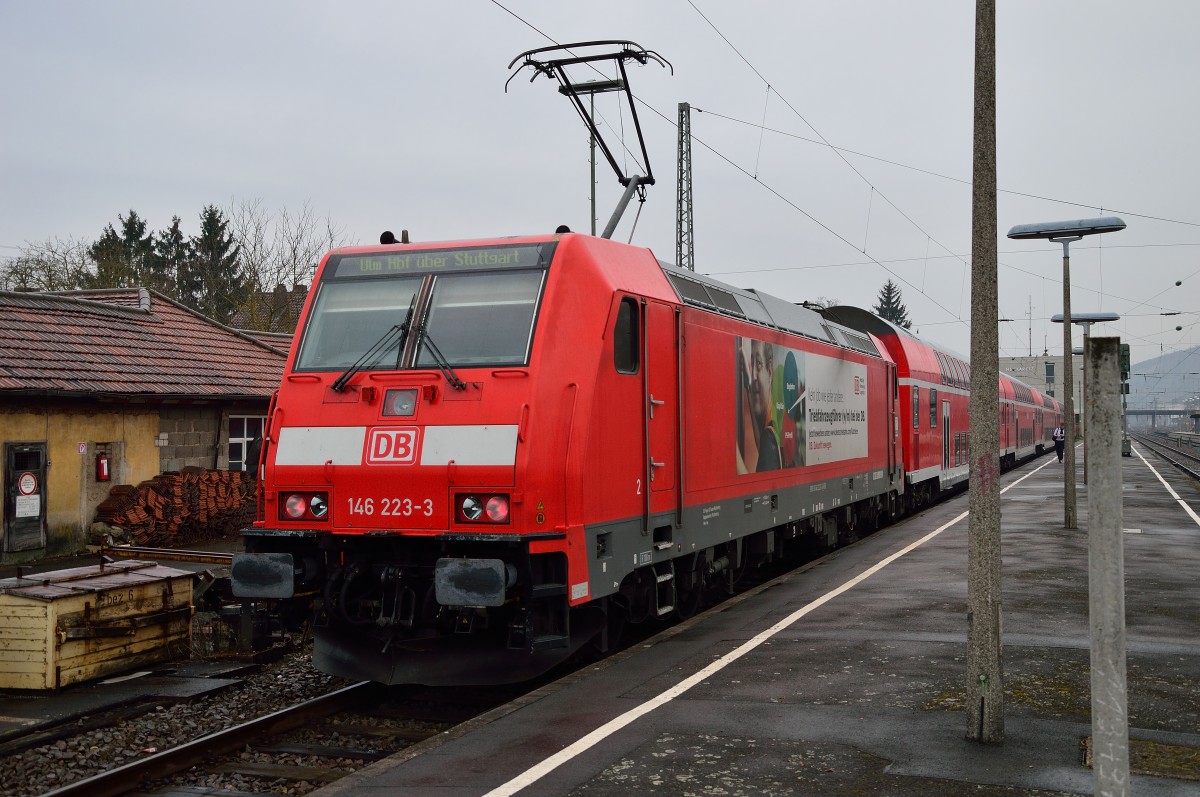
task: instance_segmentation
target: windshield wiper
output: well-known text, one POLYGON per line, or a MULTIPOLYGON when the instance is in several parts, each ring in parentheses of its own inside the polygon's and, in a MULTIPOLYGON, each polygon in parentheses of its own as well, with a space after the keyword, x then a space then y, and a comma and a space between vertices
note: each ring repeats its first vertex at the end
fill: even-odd
POLYGON ((331 389, 336 392, 342 392, 353 375, 377 358, 380 354, 395 345, 397 353, 396 360, 396 368, 399 369, 405 344, 413 319, 417 297, 414 293, 405 320, 402 324, 392 326, 357 360, 346 369, 331 385, 331 389), (399 334, 398 340, 392 341, 399 334))
POLYGON ((428 333, 426 327, 427 318, 423 317, 418 324, 415 348, 419 355, 422 344, 426 345, 447 382, 455 389, 460 391, 466 389, 466 383, 461 380, 428 333))

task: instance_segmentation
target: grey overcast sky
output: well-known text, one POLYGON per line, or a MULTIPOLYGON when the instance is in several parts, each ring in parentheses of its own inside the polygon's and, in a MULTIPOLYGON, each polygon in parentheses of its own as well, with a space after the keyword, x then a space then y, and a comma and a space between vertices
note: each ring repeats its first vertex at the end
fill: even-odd
MULTIPOLYGON (((536 0, 409 2, 0 0, 0 257, 14 257, 24 243, 70 237, 91 239, 132 208, 160 230, 177 214, 194 234, 203 205, 259 200, 269 209, 310 207, 345 228, 349 242, 374 242, 382 229, 409 229, 414 240, 443 240, 589 228, 589 152, 584 127, 552 81, 518 76, 505 93, 508 61, 528 48, 598 39, 629 39, 660 54, 675 67, 629 66, 656 181, 633 229, 634 205, 615 234, 674 262, 677 103, 692 104, 696 271, 795 301, 826 298, 870 308, 888 277, 900 284, 915 331, 964 354, 969 351, 974 4, 970 0, 830 1, 607 0, 603 3, 536 0)), ((1061 246, 1004 238, 1013 224, 1116 214, 1128 229, 1072 245, 1073 310, 1119 312, 1123 320, 1104 328, 1134 344, 1135 362, 1200 344, 1200 46, 1200 4, 1190 0, 999 0, 997 13, 1000 308, 1002 357, 1062 352, 1061 329, 1048 318, 1061 310, 1061 246)), ((610 97, 597 100, 605 134, 637 152, 630 118, 610 97)), ((596 168, 601 228, 621 190, 603 162, 596 168)))

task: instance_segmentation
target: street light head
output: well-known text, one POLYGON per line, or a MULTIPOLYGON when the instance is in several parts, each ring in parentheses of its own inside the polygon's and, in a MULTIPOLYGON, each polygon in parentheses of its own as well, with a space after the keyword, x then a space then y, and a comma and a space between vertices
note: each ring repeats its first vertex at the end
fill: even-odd
POLYGON ((1007 235, 1008 238, 1016 240, 1041 239, 1049 239, 1115 232, 1125 229, 1126 225, 1118 216, 1104 217, 1017 225, 1011 228, 1007 235))
MULTIPOLYGON (((1120 318, 1119 314, 1111 312, 1075 313, 1071 313, 1071 321, 1075 324, 1087 324, 1116 321, 1120 318)), ((1054 323, 1063 323, 1063 315, 1060 313, 1052 315, 1051 320, 1054 323)))

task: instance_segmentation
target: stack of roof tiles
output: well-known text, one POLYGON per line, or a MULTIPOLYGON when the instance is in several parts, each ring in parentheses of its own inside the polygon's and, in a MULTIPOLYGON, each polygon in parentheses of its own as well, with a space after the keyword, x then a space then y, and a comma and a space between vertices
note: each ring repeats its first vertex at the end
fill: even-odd
POLYGON ((256 491, 252 474, 240 471, 219 471, 185 468, 182 472, 164 474, 135 486, 119 485, 113 487, 108 498, 97 509, 96 520, 125 530, 130 533, 135 544, 173 547, 231 534, 251 524, 256 511, 256 491))

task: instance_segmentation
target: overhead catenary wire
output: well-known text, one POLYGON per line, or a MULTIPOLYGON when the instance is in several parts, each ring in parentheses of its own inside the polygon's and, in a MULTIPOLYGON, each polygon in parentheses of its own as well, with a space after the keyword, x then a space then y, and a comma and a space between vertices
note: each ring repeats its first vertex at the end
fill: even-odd
MULTIPOLYGON (((948 175, 928 169, 843 147, 834 146, 823 141, 781 129, 768 127, 766 132, 830 148, 840 154, 847 154, 875 161, 970 187, 971 180, 948 175)), ((998 193, 1019 197, 1089 209, 1099 209, 1099 204, 1081 202, 1018 191, 1010 189, 998 188, 998 193)), ((1109 213, 1182 226, 1200 227, 1200 223, 1170 218, 1115 208, 1107 208, 1109 213)), ((695 111, 738 124, 758 128, 759 124, 753 121, 741 119, 712 110, 693 106, 695 111)))
MULTIPOLYGON (((693 140, 825 231, 844 243, 867 255, 870 263, 876 265, 935 305, 953 320, 947 323, 965 323, 961 316, 936 300, 924 290, 884 264, 890 262, 905 262, 905 259, 881 260, 866 253, 866 244, 861 250, 840 234, 763 181, 760 174, 762 142, 765 131, 818 144, 832 150, 869 188, 873 195, 878 189, 848 160, 847 155, 862 157, 967 185, 970 181, 853 150, 834 146, 787 100, 737 47, 689 0, 689 4, 697 13, 765 85, 767 98, 773 91, 790 111, 820 138, 814 139, 766 126, 766 106, 761 123, 754 123, 699 108, 697 112, 760 128, 760 144, 753 171, 737 164, 733 159, 693 134, 693 140)), ((902 217, 926 236, 926 273, 930 246, 935 244, 948 254, 932 259, 952 258, 966 265, 967 257, 955 253, 927 231, 880 191, 881 197, 902 217)), ((1000 193, 1086 208, 1099 207, 1094 203, 1082 203, 1000 188, 1000 193)), ((1108 208, 1108 211, 1132 217, 1183 225, 1200 227, 1200 223, 1177 220, 1154 215, 1108 208)), ((710 272, 715 275, 766 271, 793 271, 808 268, 838 267, 831 264, 811 266, 791 266, 778 269, 747 269, 710 272)), ((556 40, 507 8, 497 0, 491 0, 495 5, 548 40, 557 44, 556 40)), ((678 126, 675 122, 639 97, 633 95, 636 102, 656 115, 673 128, 678 126)), ((1003 267, 1038 278, 1044 286, 1049 278, 1042 274, 1001 263, 1003 267)), ((1104 297, 1103 293, 1087 286, 1076 286, 1104 297)), ((1175 246, 1175 244, 1150 244, 1145 246, 1175 246)), ((1117 248, 1139 248, 1127 245, 1117 248)))
MULTIPOLYGON (((736 164, 733 160, 699 138, 693 135, 693 140, 699 143, 715 155, 766 189, 781 200, 842 242, 853 248, 858 249, 843 236, 800 207, 794 202, 786 198, 780 192, 764 183, 744 168, 736 164)), ((922 291, 901 275, 890 269, 868 254, 868 258, 904 284, 923 296, 952 318, 958 316, 928 294, 922 291)), ((506 12, 525 25, 556 45, 560 44, 559 42, 506 7, 497 0, 491 0, 492 3, 506 12)), ((677 127, 677 123, 663 114, 651 105, 635 95, 630 90, 630 96, 642 106, 658 116, 673 127, 677 127)), ((776 95, 780 97, 793 113, 803 120, 804 118, 787 100, 776 92, 776 95)), ((865 182, 870 183, 843 157, 848 166, 857 173, 865 182)), ((769 86, 770 85, 754 67, 750 65, 751 69, 769 86)), ((749 61, 730 43, 730 45, 749 66, 749 61)), ((810 128, 819 135, 821 134, 810 124, 810 128)), ((908 218, 903 212, 896 208, 897 212, 908 218)), ((952 251, 938 243, 947 252, 952 251)), ((921 228, 909 219, 911 223, 919 229, 921 228)), ((718 30, 718 35, 724 37, 718 30)), ((894 207, 894 203, 888 202, 894 207)), ((959 322, 963 320, 958 317, 959 322)))

